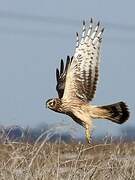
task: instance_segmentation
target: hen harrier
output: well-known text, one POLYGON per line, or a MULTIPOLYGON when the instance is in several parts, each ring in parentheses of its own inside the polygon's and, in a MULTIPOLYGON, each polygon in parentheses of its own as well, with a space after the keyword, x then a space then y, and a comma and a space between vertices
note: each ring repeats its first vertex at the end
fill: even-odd
POLYGON ((76 33, 77 38, 76 43, 76 47, 75 52, 73 57, 71 59, 68 55, 67 57, 65 68, 63 60, 61 60, 60 69, 56 69, 56 76, 57 82, 56 89, 58 93, 58 98, 49 99, 46 103, 46 106, 50 109, 54 111, 68 115, 76 122, 83 126, 85 128, 86 138, 87 141, 90 142, 90 132, 92 128, 92 119, 96 119, 99 118, 103 119, 107 119, 113 122, 120 124, 124 123, 129 117, 129 113, 127 105, 123 102, 118 102, 114 104, 102 106, 94 106, 88 103, 93 99, 96 90, 97 82, 99 74, 99 57, 100 47, 102 40, 102 36, 104 28, 101 29, 99 21, 96 26, 93 23, 92 18, 91 20, 87 32, 86 29, 85 21, 83 21, 83 25, 82 36, 80 40, 79 39, 78 33, 76 33))

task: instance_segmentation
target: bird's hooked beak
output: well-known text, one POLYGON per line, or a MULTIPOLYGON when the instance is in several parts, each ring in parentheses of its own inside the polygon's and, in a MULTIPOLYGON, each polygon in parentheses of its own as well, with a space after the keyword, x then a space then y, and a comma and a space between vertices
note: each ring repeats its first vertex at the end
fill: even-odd
POLYGON ((48 102, 53 99, 48 99, 46 102, 46 108, 48 108, 48 102))
POLYGON ((45 106, 47 109, 47 103, 46 101, 46 106, 45 106))

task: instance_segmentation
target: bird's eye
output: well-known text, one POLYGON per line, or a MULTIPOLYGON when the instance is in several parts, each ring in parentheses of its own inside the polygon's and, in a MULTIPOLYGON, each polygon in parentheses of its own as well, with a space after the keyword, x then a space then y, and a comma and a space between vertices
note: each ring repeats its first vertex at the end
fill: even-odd
POLYGON ((54 100, 52 101, 48 104, 52 107, 54 107, 56 103, 55 102, 54 100))

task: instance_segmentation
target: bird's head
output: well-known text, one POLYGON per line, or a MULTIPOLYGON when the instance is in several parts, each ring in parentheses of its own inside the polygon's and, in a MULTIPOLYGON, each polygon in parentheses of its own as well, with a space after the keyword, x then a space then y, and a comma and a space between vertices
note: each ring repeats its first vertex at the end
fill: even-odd
POLYGON ((48 108, 54 111, 59 112, 60 112, 60 110, 61 100, 58 98, 54 98, 52 99, 48 99, 46 102, 46 108, 48 108))

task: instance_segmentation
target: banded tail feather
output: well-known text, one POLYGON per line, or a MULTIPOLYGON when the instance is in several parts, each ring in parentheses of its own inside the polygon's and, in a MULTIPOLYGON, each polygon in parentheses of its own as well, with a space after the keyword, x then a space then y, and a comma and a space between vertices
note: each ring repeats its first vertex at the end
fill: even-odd
POLYGON ((129 117, 129 113, 128 108, 126 104, 127 103, 125 103, 121 101, 121 102, 116 103, 109 105, 97 107, 104 111, 103 116, 105 116, 105 118, 111 120, 113 122, 120 124, 124 123, 129 117))

